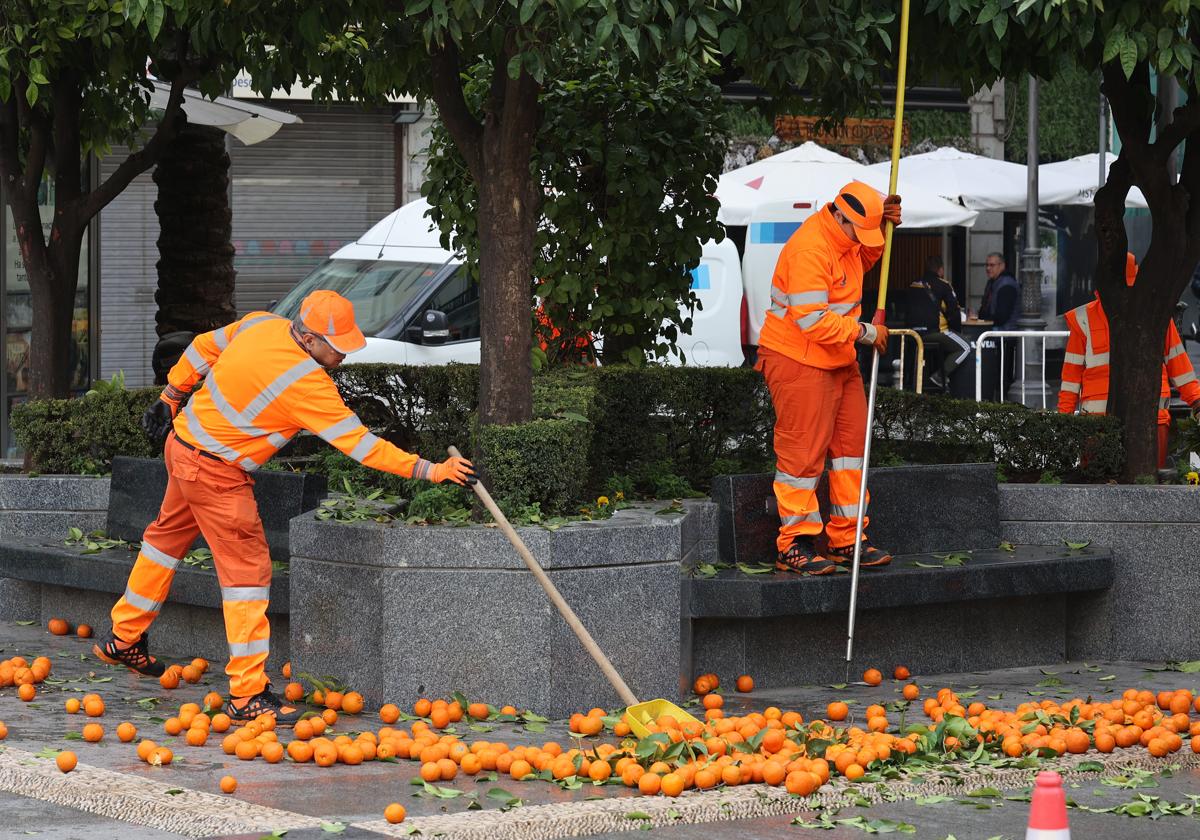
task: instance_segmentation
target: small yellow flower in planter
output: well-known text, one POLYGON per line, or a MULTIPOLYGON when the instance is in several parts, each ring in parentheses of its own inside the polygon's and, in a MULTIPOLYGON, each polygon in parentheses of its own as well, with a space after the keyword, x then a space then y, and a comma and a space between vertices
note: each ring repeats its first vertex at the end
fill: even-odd
POLYGON ((1200 485, 1200 472, 1192 471, 1186 474, 1185 478, 1187 484, 1195 486, 1200 485))
POLYGON ((600 496, 597 500, 597 505, 601 507, 609 506, 610 501, 607 496, 600 496))

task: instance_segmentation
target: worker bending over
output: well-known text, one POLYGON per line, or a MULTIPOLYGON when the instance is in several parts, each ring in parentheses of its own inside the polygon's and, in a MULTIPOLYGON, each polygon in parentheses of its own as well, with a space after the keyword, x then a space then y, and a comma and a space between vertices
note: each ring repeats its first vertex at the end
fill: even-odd
MULTIPOLYGON (((777 461, 774 485, 781 525, 777 543, 777 569, 822 575, 853 559, 866 430, 867 402, 854 344, 874 346, 882 356, 887 351, 888 329, 882 324, 860 323, 863 274, 881 257, 884 239, 880 229, 884 219, 900 224, 900 196, 883 197, 868 185, 855 181, 844 186, 836 198, 808 219, 789 239, 781 252, 772 281, 772 301, 760 337, 758 369, 764 373, 775 410, 774 447, 777 461), (830 506, 827 557, 819 552, 815 540, 824 528, 815 493, 828 455, 832 460, 829 481, 830 506)), ((870 567, 888 564, 892 556, 870 544, 864 531, 860 564, 870 567)))
MULTIPOLYGON (((1107 317, 1097 293, 1093 301, 1067 312, 1065 317, 1070 331, 1064 360, 1058 406, 1059 413, 1106 414, 1109 393, 1110 340, 1107 317)), ((1162 382, 1158 415, 1158 464, 1161 469, 1166 464, 1170 417, 1168 409, 1172 387, 1179 390, 1181 398, 1192 407, 1193 416, 1200 414, 1200 386, 1175 324, 1172 320, 1168 324, 1163 357, 1162 382)), ((1127 253, 1125 281, 1129 287, 1135 284, 1138 268, 1133 253, 1127 253)))
POLYGON ((265 671, 270 635, 267 613, 272 571, 270 556, 252 489, 251 474, 301 429, 309 431, 366 466, 407 477, 462 484, 474 480, 471 462, 455 457, 434 465, 373 435, 343 401, 328 372, 366 344, 349 301, 334 292, 321 290, 307 296, 295 321, 257 311, 225 327, 197 336, 168 374, 168 386, 142 419, 143 428, 156 440, 166 439, 164 455, 169 480, 158 518, 147 527, 125 591, 112 610, 112 635, 93 649, 99 658, 149 676, 162 675, 165 666, 149 654, 147 632, 165 602, 177 566, 201 533, 211 549, 220 586, 230 657, 226 670, 230 683, 230 699, 224 710, 236 721, 252 720, 262 713, 273 713, 279 722, 295 722, 300 710, 286 705, 272 692, 265 671), (204 383, 181 412, 178 405, 202 379, 204 383))

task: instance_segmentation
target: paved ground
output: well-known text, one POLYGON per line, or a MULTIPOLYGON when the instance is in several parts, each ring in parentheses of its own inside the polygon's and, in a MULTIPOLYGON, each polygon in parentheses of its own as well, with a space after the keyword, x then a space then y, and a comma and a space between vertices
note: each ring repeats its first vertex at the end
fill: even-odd
MULTIPOLYGON (((836 820, 892 820, 913 826, 911 837, 1018 838, 1024 835, 1029 772, 1007 778, 1003 798, 955 796, 911 801, 881 801, 888 793, 871 786, 856 789, 876 804, 821 813, 803 810, 804 803, 760 787, 687 795, 674 801, 633 797, 622 787, 604 786, 564 792, 552 784, 461 778, 444 786, 463 792, 450 800, 430 796, 411 784, 417 764, 372 762, 354 768, 239 761, 222 753, 216 735, 204 747, 192 748, 163 732, 161 722, 185 702, 197 702, 211 689, 223 690, 221 674, 211 672, 199 685, 168 691, 119 669, 110 669, 89 656, 90 644, 72 637, 52 637, 41 627, 0 624, 0 657, 50 655, 54 662, 53 684, 45 684, 34 703, 20 703, 11 689, 0 690, 0 717, 10 729, 0 755, 0 840, 30 836, 62 838, 260 837, 286 827, 289 840, 320 837, 378 837, 389 828, 380 819, 386 804, 397 800, 409 809, 410 821, 396 828, 461 838, 587 836, 599 838, 636 837, 613 827, 636 829, 644 823, 636 814, 648 812, 663 825, 644 833, 663 840, 739 836, 748 838, 819 837, 838 840, 865 836, 863 828, 836 820), (89 719, 64 713, 64 699, 94 691, 106 698, 105 741, 96 745, 70 739, 89 719), (137 760, 133 747, 114 738, 118 722, 132 720, 143 735, 173 748, 177 760, 168 768, 152 768, 137 760), (58 773, 43 750, 74 749, 81 766, 68 776, 58 773), (523 806, 504 813, 486 792, 498 786, 523 799, 523 806), (233 797, 218 793, 218 779, 229 772, 240 780, 233 797), (812 824, 833 820, 830 830, 792 825, 794 816, 812 824)), ((1148 670, 1140 663, 1075 664, 924 677, 917 681, 933 690, 942 686, 1008 708, 1032 697, 1108 696, 1127 687, 1198 689, 1200 675, 1148 670)), ((1200 761, 1181 753, 1156 766, 1178 768, 1147 783, 1156 787, 1126 790, 1101 781, 1116 774, 1114 769, 1074 777, 1068 796, 1083 806, 1108 808, 1146 794, 1184 805, 1200 792, 1200 761)), ((758 691, 750 699, 729 695, 730 710, 775 705, 818 717, 831 699, 852 699, 852 709, 897 699, 900 684, 887 681, 878 688, 813 686, 758 691)), ((1171 815, 1157 820, 1075 810, 1070 811, 1075 837, 1172 839, 1200 837, 1200 819, 1171 815)), ((567 742, 563 725, 551 723, 543 733, 505 725, 485 732, 458 725, 461 736, 519 743, 567 742)), ((356 718, 343 716, 334 734, 379 727, 378 717, 366 714, 356 718)))

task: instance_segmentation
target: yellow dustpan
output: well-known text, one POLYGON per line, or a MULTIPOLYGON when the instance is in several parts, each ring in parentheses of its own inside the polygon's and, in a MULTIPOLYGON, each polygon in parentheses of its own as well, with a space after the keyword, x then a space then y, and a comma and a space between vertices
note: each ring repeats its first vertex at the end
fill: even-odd
MULTIPOLYGON (((595 642, 571 607, 563 598, 496 504, 483 484, 477 481, 472 486, 477 495, 548 596, 627 707, 624 719, 635 736, 643 738, 650 734, 646 726, 665 713, 671 715, 681 724, 688 722, 699 723, 698 719, 663 698, 640 703, 606 656, 595 642)), ((452 457, 462 457, 458 449, 452 445, 447 450, 452 457)))

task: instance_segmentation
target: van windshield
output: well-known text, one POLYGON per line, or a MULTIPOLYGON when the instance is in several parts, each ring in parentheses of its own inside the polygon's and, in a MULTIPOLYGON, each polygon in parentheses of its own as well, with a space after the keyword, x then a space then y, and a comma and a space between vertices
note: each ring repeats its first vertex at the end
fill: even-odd
POLYGON ((273 309, 275 313, 291 319, 298 315, 301 303, 306 296, 315 290, 329 290, 339 293, 352 302, 358 327, 367 335, 375 335, 405 310, 442 268, 442 264, 375 260, 331 259, 316 268, 283 298, 273 309))

